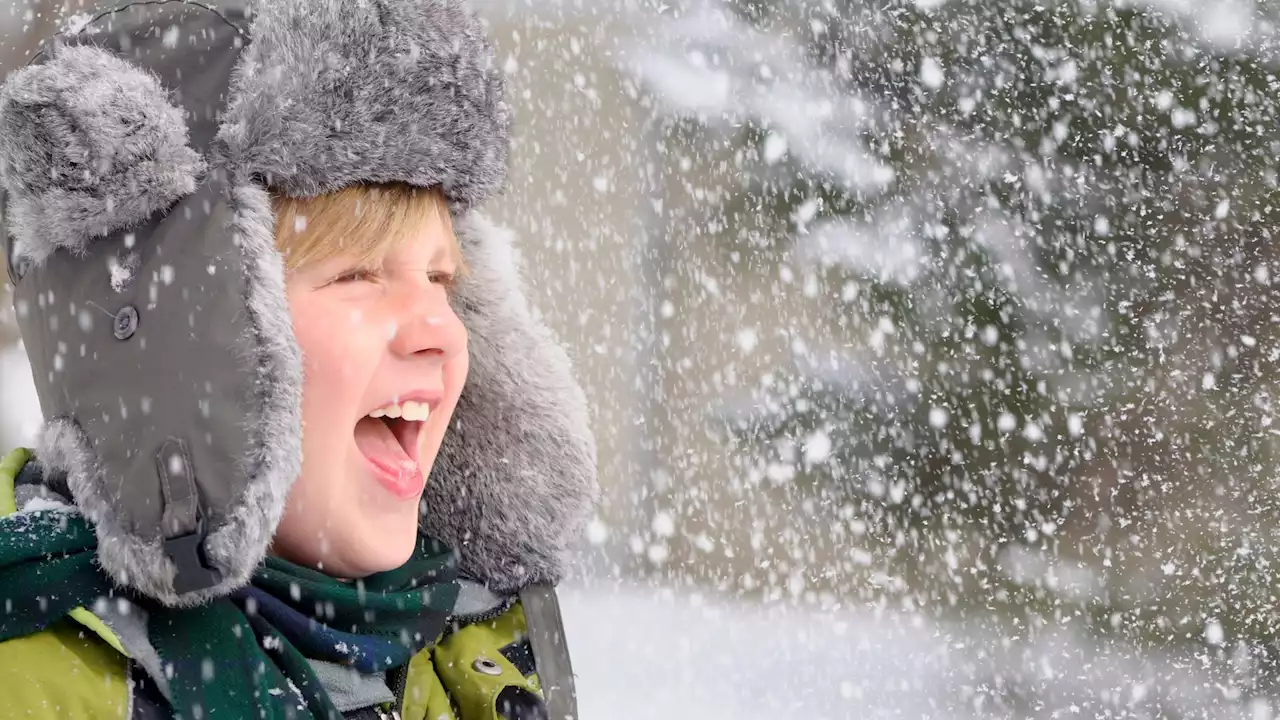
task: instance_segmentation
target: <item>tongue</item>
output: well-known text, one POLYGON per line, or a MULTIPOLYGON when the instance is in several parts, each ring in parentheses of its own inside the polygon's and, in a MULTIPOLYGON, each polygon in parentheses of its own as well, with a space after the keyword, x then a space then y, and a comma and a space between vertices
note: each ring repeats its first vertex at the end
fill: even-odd
POLYGON ((365 417, 358 422, 355 429, 355 441, 361 452, 371 459, 380 461, 391 467, 406 467, 414 463, 402 446, 389 426, 383 420, 365 417))

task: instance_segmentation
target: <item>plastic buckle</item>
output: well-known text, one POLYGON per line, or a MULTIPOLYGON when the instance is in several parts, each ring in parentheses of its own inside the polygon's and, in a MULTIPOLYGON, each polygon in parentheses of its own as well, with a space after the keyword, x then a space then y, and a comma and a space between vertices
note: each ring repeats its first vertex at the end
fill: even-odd
POLYGON ((13 256, 13 242, 12 238, 8 238, 5 242, 5 263, 9 282, 11 286, 16 288, 21 278, 15 266, 15 260, 13 256))
POLYGON ((8 234, 6 218, 8 194, 0 189, 0 239, 3 243, 5 264, 10 285, 16 288, 22 275, 15 263, 14 250, 15 239, 8 234))
POLYGON ((164 547, 166 553, 174 564, 176 570, 173 584, 175 593, 180 595, 211 588, 222 580, 221 573, 206 564, 203 549, 203 542, 206 537, 203 515, 200 515, 195 532, 165 540, 164 547))
POLYGON ((14 256, 13 252, 14 242, 11 237, 4 242, 5 250, 5 264, 9 283, 11 287, 16 288, 21 280, 25 270, 25 263, 22 263, 24 267, 20 268, 18 260, 14 256))

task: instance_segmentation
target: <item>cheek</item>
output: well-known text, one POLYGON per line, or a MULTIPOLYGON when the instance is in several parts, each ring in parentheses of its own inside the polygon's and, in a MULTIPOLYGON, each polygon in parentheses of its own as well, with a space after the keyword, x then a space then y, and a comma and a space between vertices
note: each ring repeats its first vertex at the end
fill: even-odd
POLYGON ((443 370, 443 381, 446 394, 452 405, 456 405, 457 400, 466 382, 469 371, 469 353, 463 350, 459 355, 445 363, 443 370))
POLYGON ((363 363, 361 350, 371 344, 370 331, 367 326, 343 317, 351 314, 344 312, 313 312, 314 317, 306 315, 295 319, 295 332, 303 357, 306 374, 305 380, 310 384, 326 384, 343 381, 357 376, 363 363))
POLYGON ((362 389, 376 370, 379 357, 376 339, 368 325, 356 323, 351 312, 343 308, 334 308, 330 311, 305 305, 295 308, 295 333, 303 358, 303 419, 305 428, 304 441, 309 447, 307 454, 312 455, 320 443, 326 445, 340 439, 339 435, 350 435, 360 409, 362 389))
POLYGON ((430 472, 445 436, 449 428, 469 371, 469 359, 464 351, 458 356, 446 362, 443 368, 443 383, 445 395, 439 411, 433 414, 427 429, 420 441, 420 456, 428 461, 424 466, 425 471, 430 472))

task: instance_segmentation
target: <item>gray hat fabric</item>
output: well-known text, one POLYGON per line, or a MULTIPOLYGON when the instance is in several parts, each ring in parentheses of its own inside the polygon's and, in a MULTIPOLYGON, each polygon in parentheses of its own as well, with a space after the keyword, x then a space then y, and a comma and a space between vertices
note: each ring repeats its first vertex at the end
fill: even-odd
POLYGON ((176 0, 127 4, 51 39, 35 59, 0 86, 0 180, 16 308, 46 422, 36 453, 46 472, 64 474, 74 499, 99 534, 99 562, 114 579, 168 605, 191 605, 243 586, 266 552, 301 464, 301 355, 291 328, 269 191, 306 198, 358 183, 404 182, 445 192, 470 271, 453 300, 470 337, 470 376, 424 494, 422 530, 458 548, 464 573, 500 592, 560 579, 596 496, 595 451, 582 391, 573 379, 567 356, 528 308, 513 257, 512 237, 474 212, 505 180, 509 123, 502 78, 479 20, 458 0, 270 0, 216 8, 176 0))

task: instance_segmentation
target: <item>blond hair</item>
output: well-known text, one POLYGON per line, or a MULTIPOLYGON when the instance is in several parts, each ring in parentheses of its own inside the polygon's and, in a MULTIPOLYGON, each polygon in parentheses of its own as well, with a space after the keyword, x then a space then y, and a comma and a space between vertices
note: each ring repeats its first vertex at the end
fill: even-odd
MULTIPOLYGON (((451 228, 451 217, 446 199, 439 189, 416 187, 401 183, 353 185, 312 198, 293 198, 273 193, 272 203, 276 218, 276 245, 283 255, 286 269, 290 271, 343 256, 362 267, 376 267, 386 254, 399 243, 411 238, 431 221, 441 221, 451 228)), ((460 246, 454 238, 452 242, 458 276, 464 271, 460 246)))

